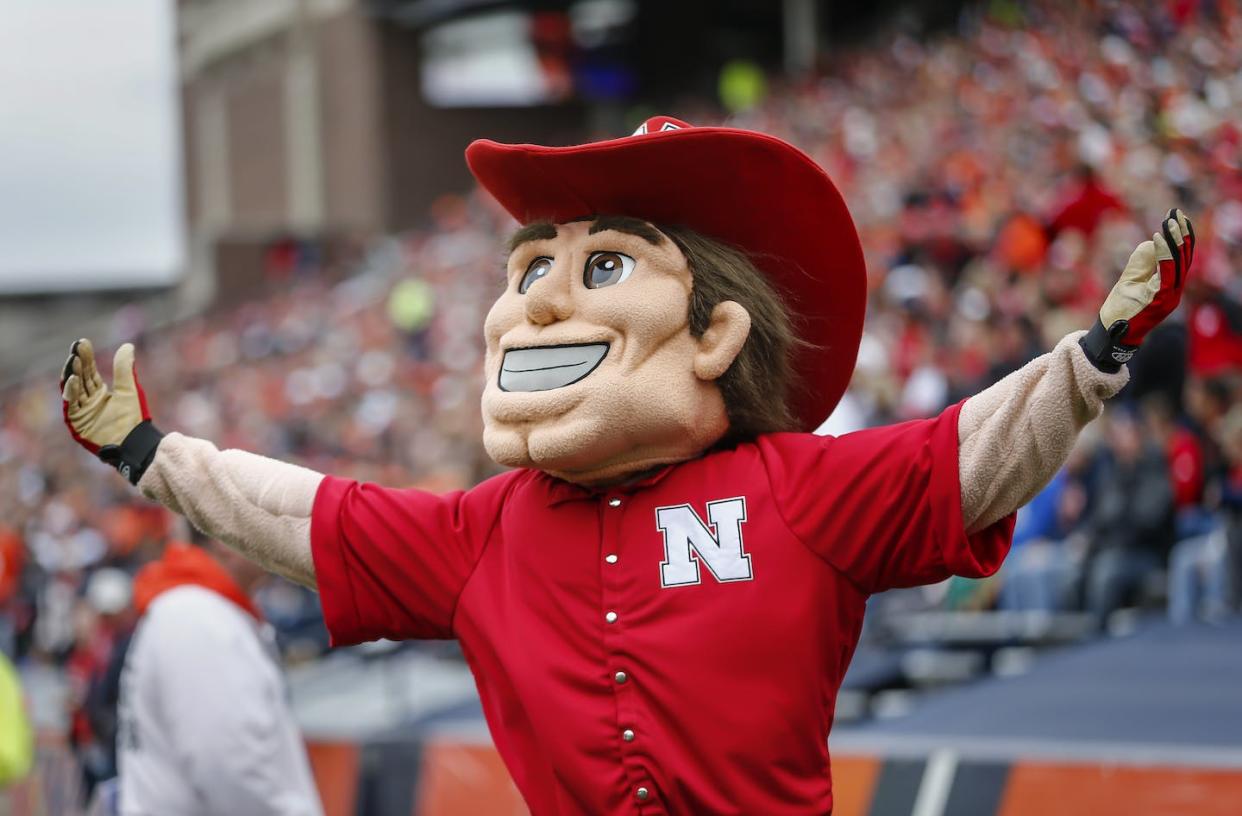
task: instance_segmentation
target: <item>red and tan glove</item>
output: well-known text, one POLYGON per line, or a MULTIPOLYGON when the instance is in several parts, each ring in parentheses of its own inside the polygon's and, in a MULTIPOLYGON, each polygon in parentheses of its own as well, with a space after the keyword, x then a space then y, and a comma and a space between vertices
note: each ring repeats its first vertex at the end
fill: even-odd
POLYGON ((1120 278, 1109 294, 1100 310, 1097 322, 1080 341, 1083 350, 1094 365, 1102 371, 1115 372, 1134 355, 1147 333, 1174 311, 1180 302, 1193 260, 1195 237, 1190 219, 1179 209, 1171 209, 1162 225, 1161 231, 1139 245, 1130 257, 1120 278))
POLYGON ((65 424, 76 441, 103 461, 113 466, 133 484, 137 483, 149 465, 163 436, 151 423, 145 396, 136 376, 133 344, 121 345, 114 357, 112 390, 105 385, 96 365, 93 347, 89 340, 81 339, 74 343, 61 376, 62 410, 65 424))

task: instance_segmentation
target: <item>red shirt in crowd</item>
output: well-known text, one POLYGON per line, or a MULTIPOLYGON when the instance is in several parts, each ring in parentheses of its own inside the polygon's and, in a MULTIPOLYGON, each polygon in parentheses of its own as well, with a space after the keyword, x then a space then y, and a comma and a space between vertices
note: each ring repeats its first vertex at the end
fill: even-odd
POLYGON ((1208 300, 1191 306, 1188 324, 1190 332, 1188 368, 1196 374, 1205 377, 1215 376, 1242 367, 1242 326, 1234 325, 1239 321, 1235 309, 1229 305, 1208 300))
POLYGON ((1197 505, 1202 497, 1204 481, 1203 451, 1196 436, 1187 429, 1178 427, 1173 433, 1168 442, 1166 454, 1169 462, 1170 480, 1172 484, 1174 496, 1174 506, 1179 510, 1197 505))
POLYGON ((664 469, 634 484, 593 492, 527 469, 508 472, 465 492, 442 495, 390 489, 329 477, 321 485, 313 510, 312 539, 316 573, 327 625, 336 646, 372 639, 458 638, 472 668, 495 744, 534 814, 827 813, 833 807, 827 744, 837 690, 856 646, 868 595, 890 588, 937 582, 953 574, 981 577, 996 570, 1008 549, 1013 516, 975 535, 966 536, 961 515, 956 405, 937 417, 835 437, 780 433, 664 469))
POLYGON ((1080 181, 1078 185, 1065 196, 1050 220, 1049 230, 1052 235, 1056 235, 1065 230, 1072 229, 1080 232, 1088 238, 1092 236, 1105 216, 1111 212, 1124 213, 1127 209, 1125 204, 1118 196, 1092 176, 1080 181))
POLYGON ((16 592, 24 563, 24 547, 21 539, 15 532, 0 526, 0 609, 16 592))

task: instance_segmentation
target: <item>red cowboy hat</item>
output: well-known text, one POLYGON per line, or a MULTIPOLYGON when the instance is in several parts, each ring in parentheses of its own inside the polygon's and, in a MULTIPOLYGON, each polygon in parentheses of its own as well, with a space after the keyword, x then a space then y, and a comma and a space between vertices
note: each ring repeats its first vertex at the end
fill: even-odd
POLYGON ((801 151, 770 135, 730 128, 695 127, 669 117, 653 117, 629 137, 569 147, 503 144, 488 140, 474 141, 465 152, 473 176, 522 224, 544 219, 557 223, 598 214, 637 216, 656 224, 680 225, 746 251, 783 295, 800 338, 810 344, 797 352, 792 364, 803 386, 793 395, 791 408, 804 429, 813 430, 829 415, 845 391, 853 370, 862 332, 866 295, 865 264, 857 232, 842 198, 826 173, 801 151))

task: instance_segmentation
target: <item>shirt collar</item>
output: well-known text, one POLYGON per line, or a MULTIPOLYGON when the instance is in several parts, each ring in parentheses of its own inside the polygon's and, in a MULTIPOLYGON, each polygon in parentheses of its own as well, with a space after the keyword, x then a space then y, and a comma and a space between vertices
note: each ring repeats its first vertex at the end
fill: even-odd
POLYGON ((631 495, 659 483, 684 462, 677 462, 655 468, 634 481, 606 487, 590 487, 579 485, 557 478, 538 470, 534 471, 536 480, 542 484, 547 492, 549 505, 556 505, 570 501, 585 501, 601 499, 611 496, 631 495))

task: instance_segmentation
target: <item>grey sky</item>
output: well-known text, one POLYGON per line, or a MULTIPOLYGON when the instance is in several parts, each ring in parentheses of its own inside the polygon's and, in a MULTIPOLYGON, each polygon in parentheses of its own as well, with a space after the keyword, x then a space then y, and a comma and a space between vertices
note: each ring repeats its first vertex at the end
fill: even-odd
POLYGON ((166 284, 180 275, 183 258, 179 117, 177 113, 173 0, 0 0, 0 293, 166 284))

